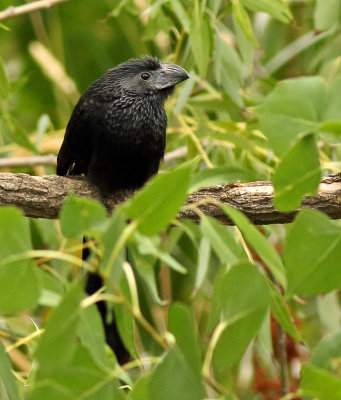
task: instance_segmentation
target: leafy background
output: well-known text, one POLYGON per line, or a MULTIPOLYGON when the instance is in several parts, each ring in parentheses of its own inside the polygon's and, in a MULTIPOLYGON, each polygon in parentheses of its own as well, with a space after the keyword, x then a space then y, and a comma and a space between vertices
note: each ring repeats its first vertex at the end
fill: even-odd
MULTIPOLYGON (((181 65, 192 75, 166 104, 169 120, 166 160, 159 175, 126 204, 107 217, 103 206, 94 202, 70 196, 64 206, 59 221, 27 219, 15 207, 0 208, 0 369, 2 399, 128 399, 133 400, 278 399, 287 380, 287 399, 335 399, 341 397, 341 317, 339 293, 341 286, 341 243, 340 224, 313 210, 301 211, 292 225, 255 227, 237 210, 224 208, 237 227, 225 227, 212 218, 201 215, 200 224, 174 220, 188 193, 203 186, 240 180, 272 179, 275 187, 275 205, 284 212, 296 208, 305 194, 315 194, 320 176, 340 171, 341 71, 340 0, 231 0, 161 0, 81 1, 70 0, 49 9, 3 21, 0 38, 0 106, 1 158, 57 153, 74 103, 91 82, 111 67, 131 57, 150 54, 181 65), (134 359, 121 368, 104 344, 103 333, 94 302, 104 298, 114 306, 120 332, 134 359), (85 271, 96 268, 105 279, 106 291, 87 298, 83 291, 85 271), (97 240, 91 244, 93 257, 81 262, 82 237, 85 233, 97 240), (125 245, 131 250, 131 264, 125 262, 125 245)), ((33 166, 6 170, 40 175, 55 173, 54 166, 33 166)), ((21 5, 20 1, 2 0, 1 7, 21 5)))

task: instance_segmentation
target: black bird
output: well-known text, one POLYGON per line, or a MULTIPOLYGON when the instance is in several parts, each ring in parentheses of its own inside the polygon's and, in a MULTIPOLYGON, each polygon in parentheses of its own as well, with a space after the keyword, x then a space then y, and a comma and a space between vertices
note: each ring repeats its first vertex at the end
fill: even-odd
MULTIPOLYGON (((165 99, 173 93, 175 85, 189 78, 187 72, 177 64, 162 63, 156 58, 146 57, 142 59, 132 59, 117 66, 95 81, 79 100, 71 116, 57 160, 57 175, 86 175, 88 181, 100 191, 101 195, 105 196, 119 189, 136 189, 141 187, 152 175, 156 174, 165 151, 167 118, 164 107, 165 99)), ((114 319, 111 323, 107 323, 107 311, 105 303, 101 302, 97 304, 103 321, 107 342, 114 351, 120 363, 127 361, 129 356, 119 336, 114 319)), ((97 274, 89 274, 86 288, 87 294, 92 294, 102 286, 102 280, 97 274)), ((83 252, 83 258, 90 254, 83 252)))

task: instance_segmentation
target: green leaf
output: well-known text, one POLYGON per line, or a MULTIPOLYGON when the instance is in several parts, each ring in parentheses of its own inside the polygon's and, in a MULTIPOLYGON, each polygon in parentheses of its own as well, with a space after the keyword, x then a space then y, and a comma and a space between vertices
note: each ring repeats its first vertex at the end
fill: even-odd
POLYGON ((195 285, 195 289, 198 290, 203 284, 205 282, 206 276, 209 270, 209 264, 211 249, 210 243, 207 238, 203 237, 201 238, 198 256, 198 265, 196 273, 195 285))
POLYGON ((124 246, 120 249, 117 255, 113 259, 113 253, 118 242, 123 232, 126 227, 126 219, 123 213, 121 208, 116 207, 109 220, 108 225, 103 235, 101 242, 103 246, 103 254, 100 267, 100 271, 104 273, 108 270, 110 270, 110 279, 112 283, 117 284, 120 282, 122 273, 122 264, 125 259, 125 251, 124 246))
POLYGON ((259 47, 259 45, 255 37, 250 19, 245 9, 242 5, 239 0, 234 0, 232 1, 233 7, 233 15, 235 20, 241 28, 248 39, 255 47, 259 47))
POLYGON ((11 371, 12 366, 9 358, 5 351, 5 348, 0 340, 0 381, 5 389, 10 400, 19 400, 22 398, 19 394, 18 388, 14 377, 11 371))
POLYGON ((184 304, 178 303, 173 303, 168 314, 169 329, 175 336, 177 345, 184 356, 188 364, 199 378, 200 375, 201 367, 201 361, 200 346, 198 338, 198 333, 196 328, 193 314, 190 308, 184 304))
POLYGON ((37 153, 37 147, 31 143, 28 132, 22 124, 18 121, 12 117, 9 121, 5 119, 1 120, 1 127, 2 133, 6 138, 8 140, 15 143, 24 148, 30 151, 30 152, 37 153))
POLYGON ((220 338, 214 353, 214 364, 220 374, 226 374, 226 370, 239 361, 243 355, 249 343, 259 330, 269 308, 270 296, 265 278, 258 272, 255 266, 246 263, 236 265, 227 273, 223 279, 220 290, 221 296, 217 300, 221 310, 226 327, 220 338))
POLYGON ((227 228, 211 217, 206 216, 202 216, 200 226, 203 236, 208 239, 212 247, 220 259, 222 263, 226 264, 231 265, 243 258, 246 260, 246 256, 241 248, 237 243, 236 240, 231 231, 231 228, 227 228))
POLYGON ((275 196, 274 203, 277 208, 282 211, 290 211, 299 207, 304 196, 308 195, 314 195, 317 191, 321 175, 318 151, 314 134, 309 134, 298 140, 296 144, 285 155, 278 166, 273 177, 273 183, 275 190, 275 196))
POLYGON ((317 367, 322 368, 331 372, 335 371, 335 366, 341 358, 341 333, 337 332, 322 339, 319 343, 314 350, 309 363, 317 367))
POLYGON ((74 284, 70 291, 66 294, 61 303, 53 312, 45 327, 45 331, 40 340, 35 356, 39 366, 37 373, 37 380, 43 380, 47 378, 52 378, 55 373, 70 362, 76 349, 77 338, 76 334, 80 318, 80 302, 83 296, 83 292, 79 282, 74 284))
POLYGON ((269 141, 270 145, 279 156, 283 155, 293 146, 297 139, 305 134, 318 131, 324 108, 326 103, 327 87, 326 83, 322 77, 303 77, 285 81, 279 85, 268 95, 263 104, 255 108, 255 113, 259 119, 262 132, 266 135, 269 141))
POLYGON ((256 180, 257 175, 254 173, 241 168, 235 167, 221 167, 219 168, 206 168, 201 170, 192 177, 191 181, 191 185, 189 191, 193 192, 203 187, 207 187, 216 185, 221 184, 227 184, 233 182, 240 181, 244 182, 256 180))
POLYGON ((81 310, 80 320, 77 331, 82 344, 87 348, 92 357, 96 360, 99 365, 105 365, 106 356, 105 349, 105 337, 103 325, 101 318, 96 305, 91 306, 81 310))
POLYGON ((124 208, 127 217, 133 219, 138 223, 138 227, 141 233, 151 236, 161 232, 176 215, 186 199, 186 196, 189 185, 192 168, 192 162, 174 169, 170 172, 156 176, 140 191, 132 199, 124 208))
POLYGON ((271 281, 267 280, 270 292, 270 307, 271 311, 275 318, 286 331, 290 335, 297 341, 300 342, 302 339, 300 334, 295 326, 287 304, 286 304, 282 295, 278 291, 271 281))
POLYGON ((243 107, 244 103, 240 93, 240 87, 242 80, 242 73, 244 66, 239 57, 235 49, 225 39, 218 30, 215 35, 215 54, 214 71, 217 84, 221 86, 231 98, 234 103, 239 107, 243 107))
POLYGON ((337 24, 339 20, 339 16, 340 2, 339 0, 317 0, 316 3, 314 13, 314 22, 315 30, 320 31, 324 31, 329 29, 333 26, 337 24))
POLYGON ((8 80, 7 75, 4 64, 3 60, 0 56, 0 97, 3 99, 7 99, 9 95, 10 87, 9 81, 8 80))
POLYGON ((273 275, 284 288, 286 287, 286 280, 284 267, 280 258, 277 252, 269 242, 247 218, 247 217, 238 210, 234 208, 223 205, 222 209, 235 223, 243 235, 245 239, 254 249, 266 264, 273 275))
POLYGON ((135 238, 138 244, 139 252, 143 255, 152 255, 158 258, 166 264, 173 270, 183 274, 187 274, 187 270, 175 259, 172 256, 158 248, 157 244, 150 238, 142 235, 138 233, 135 233, 135 238))
POLYGON ((261 11, 269 14, 280 21, 287 23, 292 19, 292 15, 288 6, 283 0, 240 0, 243 5, 248 8, 252 10, 257 12, 261 11))
POLYGON ((198 0, 194 0, 194 7, 192 11, 192 16, 190 26, 190 42, 194 59, 198 68, 200 74, 202 78, 205 78, 207 71, 209 61, 210 53, 211 41, 210 34, 211 31, 209 19, 207 13, 203 10, 200 9, 198 0))
MULTIPOLYGON (((133 316, 123 305, 119 304, 115 304, 114 309, 115 319, 119 334, 126 348, 133 357, 138 358, 135 346, 134 329, 134 320, 133 316)), ((125 275, 122 275, 120 286, 120 290, 123 296, 131 303, 131 296, 128 283, 125 275)))
POLYGON ((203 400, 206 398, 203 384, 199 376, 193 372, 192 366, 188 364, 188 362, 183 354, 177 346, 174 346, 167 354, 162 361, 156 368, 150 378, 148 392, 150 399, 175 400, 203 400))
POLYGON ((63 205, 60 215, 61 230, 64 236, 70 238, 76 237, 84 233, 89 233, 94 234, 102 230, 105 222, 107 213, 104 207, 96 201, 89 199, 75 196, 74 194, 70 194, 63 205))
POLYGON ((13 261, 13 257, 21 255, 31 249, 31 243, 27 220, 24 217, 21 211, 13 207, 1 207, 0 212, 0 309, 2 313, 15 313, 34 308, 38 301, 40 289, 40 282, 33 263, 30 259, 26 259, 13 261))
POLYGON ((318 211, 305 209, 301 211, 296 218, 287 235, 284 248, 284 261, 287 271, 288 286, 287 293, 287 298, 296 295, 310 295, 326 293, 334 289, 341 289, 341 272, 340 268, 341 246, 341 235, 339 227, 336 223, 332 222, 328 217, 318 211))
POLYGON ((319 400, 333 400, 341 398, 341 379, 334 376, 327 371, 316 367, 309 364, 304 366, 302 374, 301 381, 300 389, 302 389, 304 394, 312 396, 319 400))
POLYGON ((190 30, 190 20, 186 11, 181 2, 182 1, 177 0, 173 0, 170 2, 168 2, 169 6, 171 7, 178 19, 178 20, 185 30, 187 32, 191 31, 190 30))

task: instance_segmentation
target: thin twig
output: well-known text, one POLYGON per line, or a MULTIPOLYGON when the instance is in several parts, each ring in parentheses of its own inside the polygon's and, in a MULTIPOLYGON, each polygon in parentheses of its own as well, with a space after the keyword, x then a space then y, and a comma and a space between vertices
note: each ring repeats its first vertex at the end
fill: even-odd
POLYGON ((50 154, 49 155, 43 156, 22 157, 4 158, 0 159, 0 168, 25 167, 33 167, 38 165, 51 166, 56 166, 57 158, 54 154, 50 154))
POLYGON ((12 6, 9 7, 0 13, 0 21, 1 21, 19 16, 24 14, 29 13, 40 10, 41 9, 48 8, 56 4, 64 2, 69 0, 39 0, 41 1, 36 1, 31 3, 16 7, 12 6))

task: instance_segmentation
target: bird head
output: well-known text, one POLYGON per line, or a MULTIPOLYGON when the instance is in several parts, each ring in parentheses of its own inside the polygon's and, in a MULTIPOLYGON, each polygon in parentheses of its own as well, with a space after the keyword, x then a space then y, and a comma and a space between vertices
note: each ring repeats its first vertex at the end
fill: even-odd
POLYGON ((151 57, 146 57, 142 59, 132 59, 117 66, 109 71, 106 75, 112 79, 117 89, 131 95, 138 96, 155 95, 159 94, 164 98, 171 94, 175 86, 179 83, 189 78, 188 74, 183 68, 178 65, 169 63, 161 63, 158 59, 151 57))

